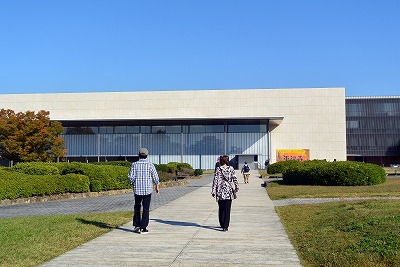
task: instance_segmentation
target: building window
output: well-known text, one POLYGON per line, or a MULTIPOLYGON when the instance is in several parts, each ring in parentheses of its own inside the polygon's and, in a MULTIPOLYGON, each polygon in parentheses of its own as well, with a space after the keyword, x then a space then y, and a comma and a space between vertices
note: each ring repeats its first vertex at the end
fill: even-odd
POLYGON ((151 126, 140 126, 140 132, 143 133, 151 133, 151 126))
POLYGON ((204 125, 190 125, 190 133, 205 133, 206 131, 206 126, 204 125))
POLYGON ((165 134, 166 132, 165 126, 152 126, 151 133, 160 134, 165 134))
POLYGON ((266 125, 228 125, 228 132, 231 133, 251 133, 266 132, 266 125))
POLYGON ((224 125, 206 125, 206 132, 211 133, 223 133, 224 131, 224 125))
POLYGON ((113 127, 111 126, 103 126, 99 127, 99 133, 102 134, 112 134, 113 132, 113 127))
POLYGON ((181 133, 181 126, 177 125, 178 126, 166 126, 165 129, 166 133, 181 133))
POLYGON ((127 127, 125 126, 115 126, 114 131, 115 134, 126 134, 127 132, 127 127))
POLYGON ((140 127, 138 126, 127 126, 127 133, 130 134, 136 134, 140 132, 140 127))
POLYGON ((352 129, 359 128, 359 121, 347 121, 347 128, 352 129))

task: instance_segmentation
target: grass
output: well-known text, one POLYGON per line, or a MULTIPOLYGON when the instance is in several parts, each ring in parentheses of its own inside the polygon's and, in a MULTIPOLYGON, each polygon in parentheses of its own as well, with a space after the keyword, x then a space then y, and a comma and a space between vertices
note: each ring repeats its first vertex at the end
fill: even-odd
POLYGON ((292 186, 285 185, 280 181, 270 183, 267 189, 270 198, 274 200, 290 198, 320 198, 343 197, 389 197, 393 196, 400 197, 400 178, 389 178, 385 183, 371 186, 356 186, 352 187, 348 186, 292 186))
POLYGON ((301 260, 303 266, 339 266, 343 267, 352 266, 374 267, 387 266, 400 266, 400 200, 388 200, 386 201, 370 201, 329 203, 308 205, 294 205, 277 207, 277 211, 296 250, 301 260))
POLYGON ((82 244, 87 242, 128 222, 132 219, 133 212, 129 211, 123 212, 100 213, 69 215, 59 215, 10 218, 0 219, 0 267, 23 266, 37 266, 82 244))
MULTIPOLYGON (((330 203, 303 205, 294 205, 275 207, 292 243, 297 251, 303 266, 311 267, 318 266, 339 266, 343 267, 358 266, 367 267, 400 266, 400 200, 371 200, 367 201, 347 201, 330 203)), ((345 197, 400 196, 400 178, 391 178, 381 185, 345 187, 341 186, 295 186, 285 185, 281 182, 273 182, 266 188, 271 199, 298 198, 345 197)))

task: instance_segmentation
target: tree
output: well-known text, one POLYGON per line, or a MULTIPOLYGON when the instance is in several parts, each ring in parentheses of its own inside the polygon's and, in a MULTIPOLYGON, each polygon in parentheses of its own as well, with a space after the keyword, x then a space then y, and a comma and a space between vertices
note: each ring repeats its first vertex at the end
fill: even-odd
POLYGON ((67 151, 64 145, 64 140, 60 136, 64 130, 60 122, 50 121, 49 112, 42 110, 36 113, 32 111, 22 112, 16 113, 12 110, 8 109, 0 109, 0 156, 3 158, 16 161, 53 161, 58 157, 64 157, 67 151))

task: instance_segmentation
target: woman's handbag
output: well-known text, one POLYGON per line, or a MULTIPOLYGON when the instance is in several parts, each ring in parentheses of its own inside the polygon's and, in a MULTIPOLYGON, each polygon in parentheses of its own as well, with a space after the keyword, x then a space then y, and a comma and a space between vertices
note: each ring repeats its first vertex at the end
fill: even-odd
POLYGON ((233 189, 232 183, 231 185, 233 191, 234 199, 237 199, 237 194, 235 189, 233 189))
POLYGON ((220 170, 223 178, 226 180, 224 181, 227 181, 230 186, 231 186, 234 198, 235 199, 237 199, 237 195, 236 188, 233 183, 228 180, 223 173, 221 168, 219 167, 220 170))

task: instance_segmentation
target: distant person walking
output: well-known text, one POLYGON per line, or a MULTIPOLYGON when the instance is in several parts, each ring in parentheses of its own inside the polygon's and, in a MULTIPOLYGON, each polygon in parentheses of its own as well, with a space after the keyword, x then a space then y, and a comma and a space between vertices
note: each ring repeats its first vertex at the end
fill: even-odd
POLYGON ((250 172, 250 168, 247 163, 246 161, 241 170, 241 173, 243 173, 244 181, 244 183, 249 183, 250 172))
POLYGON ((151 198, 151 195, 153 191, 153 183, 154 181, 156 193, 159 193, 159 178, 156 170, 154 165, 147 160, 148 152, 147 148, 141 148, 139 151, 139 161, 135 162, 131 165, 130 171, 128 175, 128 178, 133 187, 135 203, 134 206, 134 213, 133 220, 134 232, 142 234, 148 234, 149 214, 151 198), (143 206, 143 212, 141 216, 141 206, 143 206))
POLYGON ((220 166, 216 167, 216 169, 212 186, 212 191, 211 193, 218 203, 219 207, 219 222, 221 227, 223 231, 227 231, 230 223, 230 216, 232 201, 235 197, 234 196, 239 190, 238 181, 233 167, 229 166, 229 157, 225 155, 220 157, 220 166))
POLYGON ((265 165, 265 169, 268 169, 270 163, 271 162, 267 159, 264 164, 265 165))

